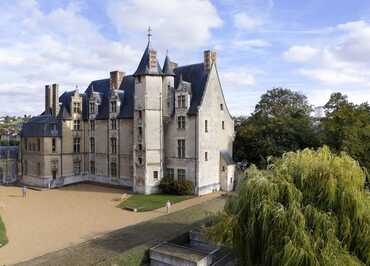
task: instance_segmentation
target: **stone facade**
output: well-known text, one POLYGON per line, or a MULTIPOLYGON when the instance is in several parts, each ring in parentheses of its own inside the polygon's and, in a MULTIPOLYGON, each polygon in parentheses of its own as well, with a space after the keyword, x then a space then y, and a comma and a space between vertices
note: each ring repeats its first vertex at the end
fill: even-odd
POLYGON ((21 160, 22 164, 22 182, 31 185, 57 187, 76 182, 91 181, 130 187, 136 192, 148 194, 157 192, 160 181, 165 176, 176 179, 183 179, 193 182, 195 189, 194 193, 200 195, 221 189, 229 191, 233 186, 234 165, 232 161, 232 145, 234 137, 234 124, 227 107, 216 67, 216 52, 206 50, 202 63, 179 67, 167 57, 162 70, 158 63, 156 51, 152 49, 149 42, 137 70, 133 75, 126 76, 124 72, 114 71, 110 73, 110 78, 91 82, 85 92, 81 93, 77 90, 63 93, 59 98, 59 103, 55 100, 58 94, 58 85, 45 86, 45 111, 25 124, 22 130, 21 160))
POLYGON ((18 164, 18 147, 14 146, 0 146, 0 183, 7 184, 17 181, 19 165, 18 164))

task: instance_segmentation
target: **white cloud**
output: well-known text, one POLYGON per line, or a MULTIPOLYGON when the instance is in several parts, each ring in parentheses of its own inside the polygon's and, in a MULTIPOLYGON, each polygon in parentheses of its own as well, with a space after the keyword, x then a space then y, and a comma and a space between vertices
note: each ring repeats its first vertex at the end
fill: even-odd
POLYGON ((132 48, 129 44, 107 39, 98 31, 98 27, 80 14, 81 5, 71 4, 63 8, 55 9, 46 14, 41 11, 37 1, 33 0, 17 0, 2 4, 0 12, 0 114, 20 114, 29 113, 36 114, 42 111, 43 102, 44 84, 58 82, 61 86, 61 90, 72 89, 79 83, 81 89, 85 88, 91 80, 108 77, 110 70, 119 69, 126 71, 133 71, 139 59, 141 51, 132 48))
POLYGON ((265 23, 263 19, 261 17, 255 16, 250 15, 245 13, 238 13, 234 15, 234 23, 236 27, 240 29, 244 29, 251 30, 256 28, 264 24, 265 23))
POLYGON ((119 32, 129 38, 137 38, 137 32, 145 32, 149 25, 153 30, 154 39, 156 43, 156 47, 171 48, 181 48, 185 49, 194 48, 198 48, 207 44, 210 39, 212 29, 221 27, 223 23, 218 14, 216 9, 209 0, 158 0, 154 1, 142 0, 112 0, 108 2, 108 14, 119 32))
POLYGON ((233 46, 236 48, 241 49, 260 49, 264 48, 271 47, 271 43, 267 41, 260 39, 253 39, 249 40, 238 40, 233 42, 233 46))
POLYGON ((226 88, 231 89, 239 89, 243 87, 254 85, 256 84, 256 80, 254 74, 246 71, 247 70, 239 69, 241 70, 226 71, 220 74, 223 86, 226 88))
POLYGON ((302 68, 297 72, 302 75, 311 79, 316 80, 328 84, 343 85, 358 84, 361 86, 370 86, 370 24, 363 21, 355 21, 337 25, 330 36, 321 40, 321 45, 317 44, 315 47, 307 46, 293 46, 282 55, 287 60, 302 63, 302 68))
POLYGON ((319 50, 307 45, 303 46, 293 46, 287 51, 283 54, 284 58, 289 61, 298 62, 305 62, 309 61, 319 53, 319 50))

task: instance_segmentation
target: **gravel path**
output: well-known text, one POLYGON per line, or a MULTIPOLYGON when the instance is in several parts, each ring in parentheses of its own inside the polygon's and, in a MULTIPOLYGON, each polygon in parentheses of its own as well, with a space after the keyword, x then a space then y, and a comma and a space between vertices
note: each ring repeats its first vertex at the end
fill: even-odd
MULTIPOLYGON (((142 213, 134 213, 116 208, 117 201, 125 190, 86 184, 81 184, 54 190, 35 191, 28 189, 27 198, 22 198, 20 187, 0 187, 0 213, 6 226, 9 242, 5 247, 0 248, 0 265, 9 265, 28 260, 55 251, 79 244, 103 235, 114 230, 147 221, 157 217, 165 215, 165 209, 142 213)), ((172 207, 172 211, 181 210, 217 197, 218 193, 188 200, 177 204, 172 207)), ((58 265, 69 265, 67 264, 54 264, 58 265)))

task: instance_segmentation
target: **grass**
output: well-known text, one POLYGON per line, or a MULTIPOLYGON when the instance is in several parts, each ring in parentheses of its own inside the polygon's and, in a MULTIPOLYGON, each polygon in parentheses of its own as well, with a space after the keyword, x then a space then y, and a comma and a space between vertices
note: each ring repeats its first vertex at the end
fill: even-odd
POLYGON ((7 244, 8 240, 6 235, 6 231, 5 226, 0 216, 0 247, 5 246, 3 245, 7 244))
POLYGON ((194 196, 165 195, 167 194, 156 194, 148 195, 136 194, 131 196, 126 200, 118 205, 119 208, 136 208, 138 212, 142 212, 154 210, 160 208, 165 207, 165 205, 168 200, 173 204, 192 198, 194 196))

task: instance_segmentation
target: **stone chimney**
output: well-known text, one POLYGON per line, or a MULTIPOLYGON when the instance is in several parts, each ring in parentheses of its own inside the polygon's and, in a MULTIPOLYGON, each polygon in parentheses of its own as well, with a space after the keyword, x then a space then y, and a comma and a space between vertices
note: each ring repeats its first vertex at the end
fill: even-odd
POLYGON ((45 88, 45 111, 47 111, 47 113, 50 109, 51 111, 52 105, 52 93, 50 85, 46 85, 45 88))
POLYGON ((205 50, 207 51, 204 51, 204 67, 206 71, 210 71, 213 64, 216 63, 217 56, 216 51, 209 50, 205 50))
POLYGON ((59 85, 57 84, 53 84, 52 86, 48 85, 45 86, 45 111, 50 112, 53 116, 57 116, 59 112, 60 107, 59 102, 59 95, 58 91, 59 89, 59 85))
POLYGON ((53 116, 57 116, 59 112, 60 107, 59 102, 59 84, 53 84, 52 87, 52 112, 53 116))
POLYGON ((111 90, 115 90, 119 89, 122 82, 125 74, 124 72, 117 71, 114 71, 110 72, 110 88, 111 90))

